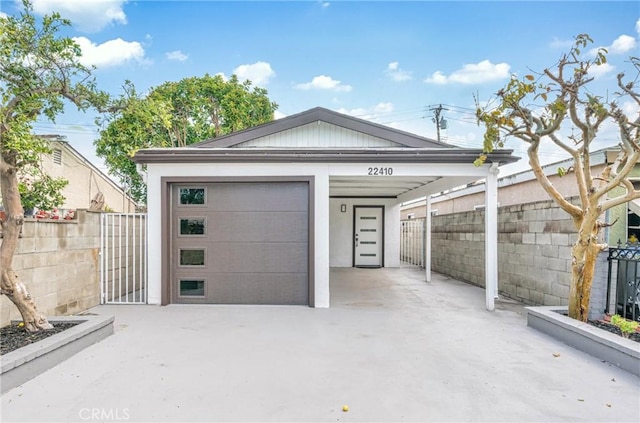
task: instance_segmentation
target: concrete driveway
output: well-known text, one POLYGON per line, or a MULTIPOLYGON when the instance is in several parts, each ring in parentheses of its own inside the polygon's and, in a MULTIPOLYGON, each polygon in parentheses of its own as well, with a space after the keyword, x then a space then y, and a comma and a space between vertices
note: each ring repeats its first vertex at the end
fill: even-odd
POLYGON ((640 379, 528 328, 522 306, 499 302, 495 313, 484 311, 484 290, 435 274, 433 282, 424 283, 422 271, 411 268, 394 269, 333 269, 331 275, 332 309, 320 309, 292 306, 100 306, 91 312, 116 315, 116 333, 1 397, 2 421, 122 421, 381 422, 469 422, 567 422, 640 422, 640 379))

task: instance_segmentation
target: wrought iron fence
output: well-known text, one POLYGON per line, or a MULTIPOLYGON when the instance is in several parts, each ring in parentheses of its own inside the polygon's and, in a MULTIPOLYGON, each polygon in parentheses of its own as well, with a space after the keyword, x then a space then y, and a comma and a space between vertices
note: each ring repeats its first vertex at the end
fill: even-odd
POLYGON ((628 319, 640 321, 640 245, 634 244, 623 247, 613 248, 609 248, 608 264, 607 295, 607 301, 606 312, 610 313, 613 306, 614 312, 628 319))

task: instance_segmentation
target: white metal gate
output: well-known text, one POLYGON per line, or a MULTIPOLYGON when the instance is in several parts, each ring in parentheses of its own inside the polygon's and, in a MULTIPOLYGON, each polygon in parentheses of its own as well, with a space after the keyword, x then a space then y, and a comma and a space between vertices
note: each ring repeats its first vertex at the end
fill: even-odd
POLYGON ((401 261, 417 266, 424 267, 425 257, 425 218, 419 218, 417 219, 401 220, 401 234, 400 257, 401 261))
POLYGON ((101 304, 147 304, 147 215, 132 213, 103 213, 101 217, 100 238, 101 251, 100 256, 100 270, 101 304))

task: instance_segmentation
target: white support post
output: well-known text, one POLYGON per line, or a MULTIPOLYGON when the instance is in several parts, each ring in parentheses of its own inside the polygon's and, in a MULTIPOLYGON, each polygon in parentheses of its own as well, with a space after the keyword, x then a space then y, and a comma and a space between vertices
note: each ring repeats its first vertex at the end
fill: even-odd
POLYGON ((426 203, 425 232, 425 241, 424 245, 425 251, 425 278, 426 282, 431 282, 431 228, 432 224, 431 201, 431 197, 427 195, 426 199, 426 203))
POLYGON ((498 163, 493 163, 486 178, 485 189, 485 273, 486 309, 489 311, 494 311, 495 307, 494 301, 498 293, 498 229, 497 220, 498 209, 497 176, 499 172, 498 163))

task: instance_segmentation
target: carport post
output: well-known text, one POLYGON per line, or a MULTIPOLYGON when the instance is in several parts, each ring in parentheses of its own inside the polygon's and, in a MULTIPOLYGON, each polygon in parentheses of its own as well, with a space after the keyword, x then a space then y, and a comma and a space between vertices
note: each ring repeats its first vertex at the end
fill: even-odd
POLYGON ((431 282, 431 223, 431 198, 428 194, 426 197, 426 213, 424 226, 425 236, 424 244, 425 254, 425 259, 424 263, 425 269, 425 278, 426 282, 431 282))
POLYGON ((498 259, 498 231, 497 218, 498 198, 497 187, 498 163, 493 163, 490 168, 486 178, 485 189, 485 279, 486 309, 490 311, 494 311, 495 307, 494 301, 497 296, 498 290, 498 267, 497 263, 498 259))

